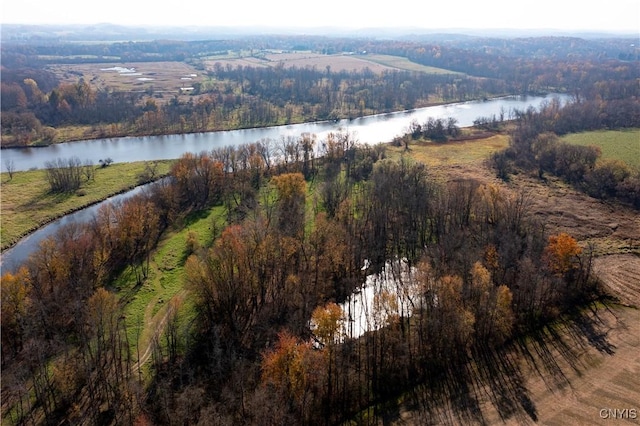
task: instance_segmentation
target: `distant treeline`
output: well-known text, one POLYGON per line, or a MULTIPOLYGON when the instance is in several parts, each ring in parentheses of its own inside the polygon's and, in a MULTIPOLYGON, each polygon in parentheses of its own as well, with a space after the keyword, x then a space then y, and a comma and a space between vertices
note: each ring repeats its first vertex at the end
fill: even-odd
POLYGON ((295 122, 349 117, 418 107, 430 102, 446 102, 508 93, 521 94, 553 91, 569 93, 579 100, 607 100, 638 99, 640 88, 637 83, 638 66, 611 53, 616 49, 623 49, 628 58, 629 40, 609 39, 596 41, 566 38, 554 38, 503 40, 502 46, 491 39, 491 47, 483 47, 481 40, 454 41, 430 44, 395 40, 378 41, 343 38, 269 36, 227 40, 134 42, 99 44, 61 43, 2 43, 3 73, 1 96, 3 146, 29 144, 35 141, 50 142, 55 139, 55 128, 64 125, 91 125, 95 137, 146 134, 191 132, 271 125, 295 122), (54 75, 43 69, 42 57, 75 55, 74 61, 101 60, 112 55, 117 61, 160 60, 188 61, 198 67, 206 55, 231 50, 243 50, 259 56, 267 49, 290 49, 294 48, 326 53, 353 52, 371 52, 405 57, 416 63, 456 71, 467 75, 438 75, 401 71, 374 74, 367 70, 359 72, 336 72, 329 69, 276 67, 270 68, 216 66, 207 74, 212 80, 194 86, 192 101, 184 102, 174 99, 155 101, 152 93, 120 93, 111 89, 97 90, 85 81, 60 85, 54 75))
POLYGON ((581 98, 592 99, 599 96, 605 99, 614 99, 639 96, 640 89, 635 82, 639 75, 637 64, 605 56, 596 58, 589 56, 573 55, 561 56, 545 51, 540 52, 540 56, 532 55, 516 55, 500 54, 500 50, 488 49, 463 50, 446 45, 417 45, 413 43, 391 42, 383 45, 372 45, 369 51, 379 53, 406 57, 417 63, 456 71, 475 76, 501 80, 512 93, 530 93, 554 91, 566 92, 581 98))
POLYGON ((243 50, 257 53, 265 49, 284 50, 308 50, 329 54, 348 52, 376 51, 394 46, 437 48, 445 48, 443 55, 474 58, 481 56, 512 60, 520 58, 531 60, 571 60, 600 61, 615 60, 638 61, 640 52, 634 38, 619 38, 539 37, 517 38, 457 37, 428 36, 400 37, 394 40, 373 40, 369 38, 290 35, 264 35, 260 36, 241 36, 200 40, 182 40, 165 38, 153 41, 101 42, 84 43, 34 37, 30 39, 4 39, 2 47, 3 64, 7 66, 37 66, 47 63, 92 63, 98 61, 121 61, 196 60, 202 57, 243 50))

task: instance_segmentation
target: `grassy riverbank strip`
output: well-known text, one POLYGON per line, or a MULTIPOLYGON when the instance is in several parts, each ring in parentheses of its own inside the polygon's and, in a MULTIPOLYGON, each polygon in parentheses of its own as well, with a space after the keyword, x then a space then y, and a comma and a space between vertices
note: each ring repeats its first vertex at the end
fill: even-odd
POLYGON ((167 175, 174 160, 165 160, 154 162, 139 162, 112 164, 107 167, 96 166, 93 179, 83 181, 80 189, 74 192, 64 193, 51 193, 45 169, 15 172, 11 178, 8 173, 1 173, 0 178, 0 237, 2 250, 9 248, 22 238, 48 223, 65 215, 89 206, 115 195, 134 188, 146 179, 141 178, 150 168, 154 168, 154 178, 167 175))

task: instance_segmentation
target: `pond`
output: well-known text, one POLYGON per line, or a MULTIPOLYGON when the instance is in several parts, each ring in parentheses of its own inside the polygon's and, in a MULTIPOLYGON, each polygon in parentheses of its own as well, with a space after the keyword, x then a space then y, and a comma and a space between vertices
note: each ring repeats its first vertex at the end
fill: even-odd
POLYGON ((344 313, 343 336, 350 338, 358 338, 367 332, 379 329, 387 325, 393 318, 410 316, 416 307, 420 306, 421 293, 419 285, 415 277, 416 269, 408 265, 405 258, 391 261, 387 261, 382 272, 368 275, 362 287, 349 296, 345 302, 339 305, 344 313))

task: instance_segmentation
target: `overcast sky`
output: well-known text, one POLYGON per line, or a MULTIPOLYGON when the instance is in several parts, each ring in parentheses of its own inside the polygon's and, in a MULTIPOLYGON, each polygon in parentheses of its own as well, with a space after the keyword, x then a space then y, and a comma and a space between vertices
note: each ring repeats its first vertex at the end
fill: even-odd
POLYGON ((149 0, 114 0, 91 2, 84 0, 2 0, 2 23, 94 24, 107 23, 128 25, 213 26, 230 26, 315 27, 333 26, 351 28, 384 27, 461 28, 498 28, 621 31, 638 33, 640 26, 640 0, 610 0, 604 1, 580 0, 431 0, 319 0, 315 1, 287 0, 191 0, 185 1, 149 0))

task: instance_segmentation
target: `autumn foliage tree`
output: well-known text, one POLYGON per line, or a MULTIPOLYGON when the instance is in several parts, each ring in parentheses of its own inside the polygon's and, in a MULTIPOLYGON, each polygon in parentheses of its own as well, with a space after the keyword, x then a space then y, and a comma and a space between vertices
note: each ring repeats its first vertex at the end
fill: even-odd
POLYGON ((319 407, 319 402, 323 400, 324 386, 324 372, 326 368, 326 358, 321 351, 317 350, 308 342, 304 342, 284 330, 278 334, 278 340, 272 349, 263 354, 261 366, 262 373, 261 380, 263 385, 275 394, 276 402, 286 410, 294 413, 295 417, 307 423, 317 416, 315 412, 319 407))
MULTIPOLYGON (((281 424, 341 424, 418 386, 436 391, 468 366, 470 356, 499 352, 514 336, 535 329, 576 304, 574 294, 591 297, 591 287, 580 285, 590 279, 589 263, 575 239, 563 233, 547 238, 542 227, 528 215, 527 196, 470 180, 436 184, 422 164, 381 159, 373 150, 350 145, 340 152, 317 176, 340 176, 339 197, 309 193, 300 161, 307 161, 309 177, 323 161, 305 156, 290 143, 289 163, 280 167, 259 146, 186 156, 177 162, 171 177, 123 203, 104 206, 89 225, 67 228, 42 244, 23 270, 2 278, 2 315, 3 373, 11 368, 12 397, 26 408, 30 398, 21 383, 32 381, 38 409, 50 417, 64 412, 72 422, 84 415, 92 421, 131 423, 134 413, 129 344, 119 298, 105 288, 119 273, 134 273, 138 285, 148 277, 151 255, 165 228, 180 225, 185 214, 230 200, 242 214, 228 216, 229 224, 211 243, 196 244, 197 234, 190 234, 184 273, 188 292, 183 303, 169 303, 165 333, 157 332, 152 379, 146 413, 157 423, 194 422, 281 424), (343 333, 346 325, 365 320, 343 313, 342 304, 374 274, 390 283, 375 288, 369 308, 372 327, 361 335, 343 333), (180 307, 195 307, 188 331, 180 307)), ((24 408, 20 420, 36 411, 24 408)))
POLYGON ((307 186, 304 177, 301 173, 286 173, 274 177, 272 180, 277 192, 277 208, 278 226, 282 233, 287 236, 297 238, 301 238, 304 232, 305 216, 305 205, 307 186))
POLYGON ((553 272, 560 275, 564 274, 578 267, 579 256, 582 252, 582 249, 574 238, 564 232, 556 235, 551 235, 548 240, 548 244, 545 249, 545 254, 548 265, 553 272))
POLYGON ((197 209, 216 203, 221 201, 223 187, 224 183, 223 178, 223 165, 206 153, 195 154, 187 153, 173 165, 171 175, 177 180, 177 191, 183 198, 182 202, 186 206, 192 206, 197 209))
POLYGON ((27 316, 30 303, 29 302, 30 283, 28 270, 23 266, 15 273, 7 272, 0 279, 0 298, 1 314, 0 321, 2 344, 2 357, 3 361, 7 359, 7 355, 11 354, 11 358, 21 351, 23 346, 27 316))

